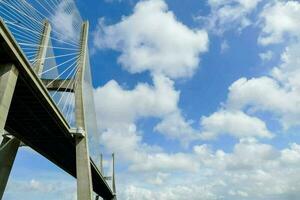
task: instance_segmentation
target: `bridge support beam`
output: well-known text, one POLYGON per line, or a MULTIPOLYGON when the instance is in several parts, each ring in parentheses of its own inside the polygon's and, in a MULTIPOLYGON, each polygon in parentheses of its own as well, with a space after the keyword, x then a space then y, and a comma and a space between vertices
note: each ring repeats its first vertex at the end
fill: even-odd
MULTIPOLYGON (((18 76, 18 72, 16 68, 13 64, 0 64, 0 136, 3 136, 6 122, 10 106, 13 96, 18 76)), ((20 143, 20 141, 15 138, 4 138, 0 147, 0 199, 2 199, 12 166, 20 143)))
POLYGON ((84 108, 83 89, 84 79, 84 75, 86 64, 86 58, 88 35, 88 22, 84 22, 82 27, 81 38, 81 53, 79 61, 78 70, 76 77, 77 83, 76 81, 75 96, 75 115, 76 125, 78 129, 84 129, 85 133, 84 137, 76 136, 76 151, 77 183, 77 200, 92 200, 92 187, 93 189, 92 181, 90 161, 88 143, 88 133, 86 129, 84 108))

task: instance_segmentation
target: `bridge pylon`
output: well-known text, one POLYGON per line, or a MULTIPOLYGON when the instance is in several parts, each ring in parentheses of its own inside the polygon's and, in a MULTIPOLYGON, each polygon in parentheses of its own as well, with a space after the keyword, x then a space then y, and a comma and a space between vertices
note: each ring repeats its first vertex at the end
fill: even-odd
POLYGON ((75 123, 78 129, 83 129, 85 135, 79 135, 75 136, 76 142, 76 161, 77 183, 77 200, 92 200, 92 183, 89 152, 88 143, 88 134, 85 122, 85 118, 83 92, 84 76, 85 66, 86 68, 87 50, 88 34, 89 22, 84 22, 82 26, 81 36, 80 41, 80 57, 78 63, 78 71, 75 80, 75 123))

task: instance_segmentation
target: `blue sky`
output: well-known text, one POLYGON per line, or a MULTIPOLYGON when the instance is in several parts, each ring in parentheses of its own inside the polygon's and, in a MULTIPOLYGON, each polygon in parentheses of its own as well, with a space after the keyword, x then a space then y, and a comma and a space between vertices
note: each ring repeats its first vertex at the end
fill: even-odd
MULTIPOLYGON (((198 200, 223 199, 227 200, 244 199, 296 200, 299 195, 300 149, 298 132, 300 123, 300 83, 298 79, 300 72, 299 50, 300 44, 300 2, 291 0, 139 0, 76 0, 82 18, 90 21, 90 37, 89 41, 98 127, 101 133, 101 149, 105 154, 105 172, 110 173, 110 153, 115 151, 117 160, 117 187, 119 199, 130 200, 140 199, 144 200, 161 199, 168 200, 187 199, 198 200)), ((4 199, 75 199, 76 181, 37 154, 26 148, 21 148, 18 153, 4 199)))

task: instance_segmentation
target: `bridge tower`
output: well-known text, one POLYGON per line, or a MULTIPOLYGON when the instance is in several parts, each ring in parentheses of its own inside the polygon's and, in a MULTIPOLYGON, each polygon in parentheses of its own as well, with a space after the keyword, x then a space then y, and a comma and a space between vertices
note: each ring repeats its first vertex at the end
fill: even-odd
MULTIPOLYGON (((89 23, 87 21, 82 24, 80 40, 80 48, 79 52, 80 56, 78 60, 78 71, 76 75, 73 80, 65 80, 55 79, 57 80, 47 79, 43 80, 43 82, 47 87, 48 91, 55 91, 60 90, 62 91, 73 92, 75 96, 75 120, 76 128, 72 132, 75 138, 76 148, 76 165, 77 187, 77 200, 91 200, 93 188, 92 183, 90 160, 88 144, 88 134, 85 120, 84 103, 83 94, 84 74, 86 66, 87 54, 88 32, 89 27, 89 23)), ((35 65, 35 70, 39 75, 43 70, 43 62, 45 58, 47 45, 49 42, 49 37, 51 28, 50 24, 46 20, 43 36, 41 42, 41 48, 38 55, 40 61, 36 67, 35 65)))
MULTIPOLYGON (((75 138, 76 142, 76 164, 77 186, 77 200, 92 200, 92 192, 93 188, 92 183, 90 160, 88 144, 88 134, 85 119, 83 98, 83 94, 84 74, 86 66, 89 23, 87 21, 82 24, 80 40, 80 48, 79 52, 80 56, 78 60, 78 70, 77 74, 73 80, 65 80, 55 79, 57 80, 48 79, 42 80, 47 87, 48 91, 55 91, 59 90, 63 91, 72 92, 75 94, 75 121, 76 127, 72 132, 75 138)), ((43 67, 47 48, 49 43, 51 27, 49 23, 45 21, 44 29, 40 47, 41 47, 38 54, 38 62, 36 67, 35 65, 35 70, 37 74, 41 74, 43 67)))
POLYGON ((75 119, 78 132, 75 136, 76 138, 76 156, 77 178, 77 196, 78 200, 92 199, 92 182, 89 157, 88 139, 87 134, 88 134, 85 121, 83 98, 84 71, 85 71, 87 55, 88 30, 89 25, 88 22, 84 22, 82 26, 81 39, 80 37, 81 46, 79 63, 79 67, 76 79, 77 88, 76 86, 75 91, 75 119), (80 135, 81 131, 83 131, 83 135, 80 135))

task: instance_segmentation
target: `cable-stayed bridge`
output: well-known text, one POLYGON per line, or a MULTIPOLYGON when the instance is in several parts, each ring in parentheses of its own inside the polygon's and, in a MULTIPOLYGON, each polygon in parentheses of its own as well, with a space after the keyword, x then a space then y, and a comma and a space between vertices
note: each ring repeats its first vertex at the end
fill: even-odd
POLYGON ((88 200, 101 197, 106 200, 116 199, 115 178, 113 173, 111 182, 107 182, 109 178, 102 175, 102 169, 95 164, 100 162, 100 149, 93 97, 93 91, 88 48, 88 30, 89 25, 87 21, 83 21, 73 0, 0 0, 0 133, 3 138, 0 147, 0 199, 2 198, 16 154, 20 145, 27 145, 77 179, 77 199, 82 200, 88 200))

